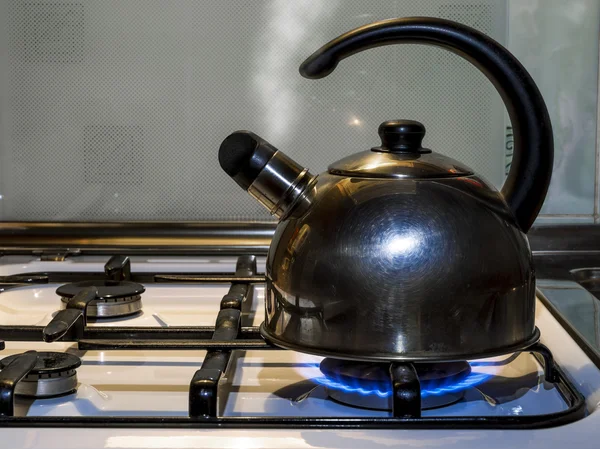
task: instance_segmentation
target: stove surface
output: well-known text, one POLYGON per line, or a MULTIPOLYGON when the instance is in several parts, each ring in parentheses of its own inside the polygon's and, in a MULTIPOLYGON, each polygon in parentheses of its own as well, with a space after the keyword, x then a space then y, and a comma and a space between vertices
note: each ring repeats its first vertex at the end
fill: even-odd
MULTIPOLYGON (((76 394, 49 399, 16 398, 16 416, 187 416, 189 383, 195 371, 200 369, 205 351, 78 351, 75 344, 51 343, 46 350, 62 351, 79 356, 83 363, 77 370, 79 385, 76 394)), ((323 376, 319 368, 321 358, 290 351, 247 351, 245 355, 239 354, 231 363, 229 374, 222 382, 221 416, 317 416, 342 417, 391 416, 391 412, 351 407, 330 399, 319 381, 323 376)), ((464 399, 449 406, 424 411, 423 416, 513 416, 546 414, 568 409, 567 405, 554 385, 543 382, 543 369, 531 354, 525 353, 511 361, 506 362, 507 357, 472 362, 473 372, 490 375, 488 380, 467 391, 464 399)), ((40 345, 7 342, 4 357, 31 349, 39 349, 40 345)))
MULTIPOLYGON (((578 449, 595 447, 600 436, 600 414, 596 410, 600 397, 600 373, 539 301, 535 320, 542 333, 542 340, 551 350, 558 364, 586 399, 588 416, 565 426, 524 430, 479 430, 476 424, 467 430, 437 429, 290 429, 96 428, 75 427, 59 428, 4 428, 0 447, 60 448, 81 447, 141 448, 286 447, 376 447, 397 448, 413 446, 434 447, 513 447, 517 445, 545 448, 577 443, 578 449)), ((80 357, 83 364, 77 369, 78 387, 76 393, 48 399, 16 397, 14 416, 31 417, 99 416, 104 417, 187 417, 190 381, 205 359, 206 350, 83 350, 74 342, 7 341, 1 358, 31 350, 65 352, 80 357)), ((218 383, 217 416, 369 418, 390 417, 390 411, 351 407, 331 399, 327 392, 328 386, 319 367, 322 358, 291 351, 250 349, 245 351, 233 351, 227 371, 218 383)), ((481 376, 482 381, 465 391, 464 398, 450 405, 423 411, 422 417, 480 417, 548 415, 567 411, 569 405, 555 384, 545 381, 543 366, 532 353, 523 353, 470 362, 472 374, 481 376)), ((228 293, 230 284, 149 284, 142 296, 143 312, 135 316, 87 322, 90 327, 133 327, 214 326, 221 299, 228 293)), ((60 308, 60 299, 55 292, 59 284, 13 287, 0 293, 0 326, 45 326, 60 308)), ((131 257, 132 272, 189 273, 234 273, 236 258, 157 258, 131 257)), ((0 276, 44 272, 102 272, 107 257, 80 256, 61 262, 43 262, 33 258, 6 256, 0 259, 0 276)), ((258 326, 262 321, 264 301, 263 284, 252 286, 251 301, 241 307, 241 326, 258 326)), ((259 272, 264 270, 264 261, 259 260, 259 272)))
MULTIPOLYGON (((184 285, 173 283, 164 284, 148 284, 142 296, 143 310, 140 314, 128 317, 101 319, 88 323, 92 326, 106 326, 110 327, 127 326, 141 327, 198 326, 213 326, 221 299, 229 291, 229 284, 184 285)), ((0 294, 0 325, 35 325, 39 326, 47 324, 61 307, 60 297, 55 292, 63 283, 49 283, 8 289, 0 294)), ((99 256, 82 256, 60 262, 43 262, 36 259, 14 256, 5 256, 0 261, 0 276, 37 272, 103 272, 107 257, 99 256)), ((136 272, 185 273, 234 273, 236 258, 215 259, 201 258, 157 258, 131 257, 131 263, 136 272)), ((251 310, 245 310, 242 324, 246 326, 259 325, 262 321, 262 304, 253 301, 251 310), (260 309, 260 317, 255 313, 260 309)), ((262 302, 264 287, 254 286, 262 302)), ((259 271, 264 272, 264 260, 258 259, 259 271)))

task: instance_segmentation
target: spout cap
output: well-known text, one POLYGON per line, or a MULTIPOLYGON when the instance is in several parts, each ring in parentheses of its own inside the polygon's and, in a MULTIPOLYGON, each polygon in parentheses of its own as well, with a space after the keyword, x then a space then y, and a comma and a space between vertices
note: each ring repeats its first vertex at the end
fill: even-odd
POLYGON ((277 149, 255 134, 248 131, 237 131, 227 137, 222 143, 219 150, 219 162, 223 170, 231 177, 246 191, 257 177, 261 171, 277 151, 277 149))

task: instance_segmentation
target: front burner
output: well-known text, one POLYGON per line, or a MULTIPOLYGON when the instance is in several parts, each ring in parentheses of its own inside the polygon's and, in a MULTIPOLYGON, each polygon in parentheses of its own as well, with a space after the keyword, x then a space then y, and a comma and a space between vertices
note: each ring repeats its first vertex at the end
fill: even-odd
MULTIPOLYGON (((56 352, 37 352, 37 362, 29 374, 16 384, 15 391, 15 395, 38 398, 48 398, 65 395, 75 392, 77 388, 77 379, 76 370, 81 364, 80 358, 72 354, 56 352)), ((3 358, 0 362, 0 369, 3 369, 23 354, 16 354, 3 358)))
MULTIPOLYGON (((337 401, 351 406, 371 409, 386 410, 392 410, 392 389, 389 363, 375 363, 343 360, 331 358, 325 358, 320 365, 320 369, 325 377, 317 380, 325 386, 330 397, 337 401)), ((421 409, 429 409, 449 405, 462 399, 467 388, 475 384, 476 378, 470 383, 471 373, 471 367, 467 362, 413 363, 421 385, 421 409)))
POLYGON ((93 318, 110 318, 128 316, 139 312, 142 308, 141 294, 146 290, 141 284, 130 281, 99 280, 95 281, 84 281, 64 285, 58 288, 55 292, 61 297, 63 309, 71 298, 85 289, 89 287, 97 287, 97 299, 92 301, 87 308, 87 316, 93 318))

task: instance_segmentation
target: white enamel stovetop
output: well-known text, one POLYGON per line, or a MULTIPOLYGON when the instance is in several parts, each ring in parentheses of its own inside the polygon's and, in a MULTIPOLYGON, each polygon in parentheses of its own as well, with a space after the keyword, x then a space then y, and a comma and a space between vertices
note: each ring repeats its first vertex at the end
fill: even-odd
MULTIPOLYGON (((570 445, 579 449, 600 447, 600 412, 596 411, 600 398, 600 372, 539 301, 535 320, 542 333, 542 342, 552 350, 556 360, 586 398, 589 417, 562 427, 536 430, 312 430, 306 429, 270 430, 116 429, 54 428, 0 428, 0 447, 15 448, 267 448, 403 448, 414 447, 475 448, 550 448, 570 445)), ((79 384, 77 394, 55 399, 17 401, 16 414, 34 416, 187 416, 189 383, 195 371, 200 368, 205 352, 198 351, 78 351, 73 343, 29 343, 7 342, 2 357, 32 349, 68 351, 80 356, 84 362, 77 372, 79 384)), ((318 387, 307 399, 298 402, 290 401, 290 390, 300 395, 310 390, 313 379, 322 376, 317 366, 321 358, 288 351, 247 351, 244 357, 235 356, 231 362, 236 365, 223 386, 227 393, 220 412, 225 416, 386 416, 385 412, 352 409, 327 399, 323 387, 318 387)), ((196 286, 158 284, 148 286, 143 296, 144 314, 138 318, 89 325, 134 326, 213 326, 222 296, 228 292, 228 285, 196 286)), ((12 289, 0 294, 0 325, 42 325, 48 322, 60 303, 55 293, 58 283, 12 289)), ((557 392, 540 387, 524 392, 522 396, 495 406, 486 401, 463 401, 446 408, 425 412, 424 416, 450 416, 509 414, 537 414, 561 409, 562 404, 557 392)), ((61 262, 42 262, 31 257, 0 257, 0 275, 47 271, 102 271, 107 257, 82 256, 61 262)), ((149 258, 133 257, 132 272, 235 272, 235 259, 149 258)), ((501 367, 484 365, 474 367, 478 372, 510 377, 531 373, 541 375, 542 369, 528 353, 501 367)), ((258 325, 262 321, 264 288, 256 286, 253 308, 244 315, 244 326, 258 325)))

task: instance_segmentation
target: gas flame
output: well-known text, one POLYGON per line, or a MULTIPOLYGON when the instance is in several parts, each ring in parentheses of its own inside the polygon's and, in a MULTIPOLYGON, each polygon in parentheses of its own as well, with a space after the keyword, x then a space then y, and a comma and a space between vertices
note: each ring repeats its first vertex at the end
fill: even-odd
MULTIPOLYGON (((433 381, 421 381, 421 397, 437 396, 466 390, 481 384, 494 375, 487 373, 472 372, 465 377, 460 379, 445 379, 433 381)), ((391 382, 381 381, 343 381, 322 376, 312 379, 316 382, 328 388, 334 389, 350 393, 356 393, 365 396, 376 395, 382 398, 388 398, 392 393, 391 382)))

